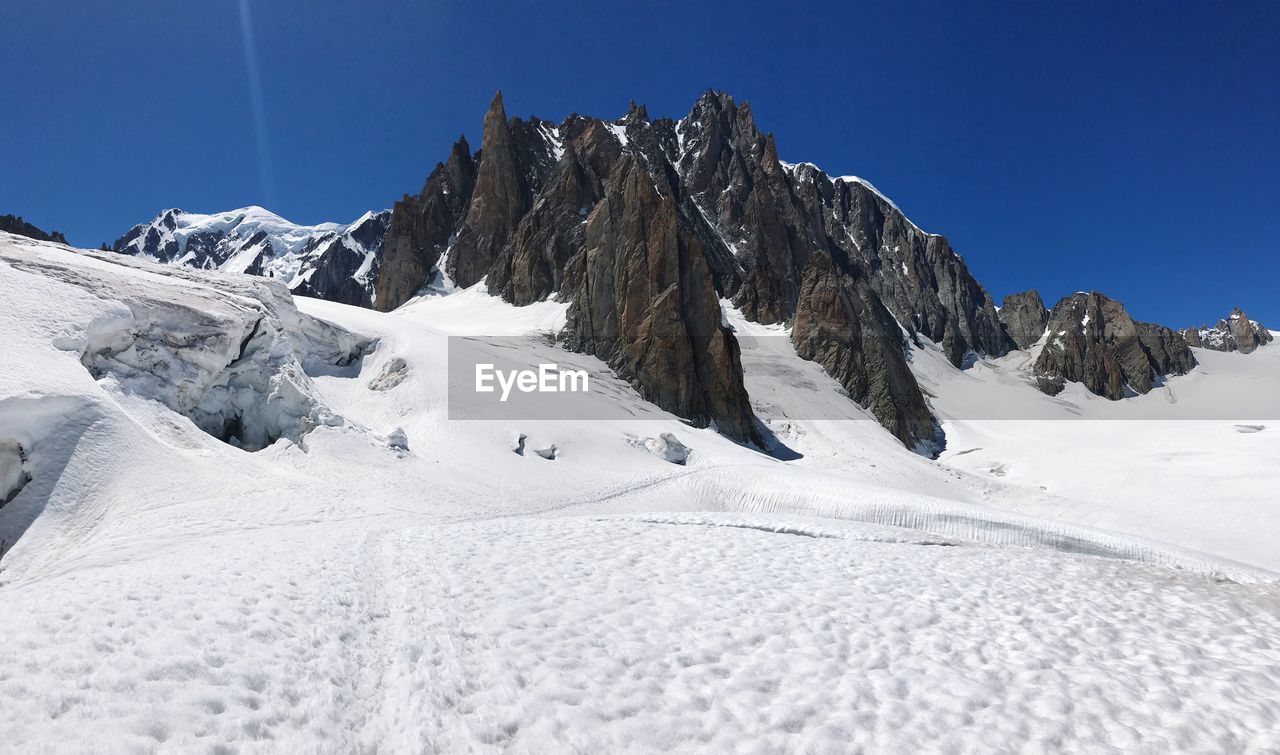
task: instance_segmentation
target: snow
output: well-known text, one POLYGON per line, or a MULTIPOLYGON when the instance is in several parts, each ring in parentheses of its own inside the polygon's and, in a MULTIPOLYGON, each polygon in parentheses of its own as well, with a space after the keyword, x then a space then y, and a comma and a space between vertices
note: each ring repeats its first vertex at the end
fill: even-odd
POLYGON ((29 480, 24 469, 25 459, 25 453, 21 443, 12 438, 0 438, 0 505, 9 501, 22 489, 29 480))
POLYGON ((882 200, 901 215, 904 221, 913 228, 927 235, 935 235, 924 232, 919 225, 910 220, 892 200, 886 195, 865 179, 854 175, 847 175, 831 179, 837 183, 841 182, 854 183, 865 188, 882 200))
POLYGON ((295 224, 259 206, 251 206, 214 214, 192 213, 174 209, 166 210, 149 223, 137 227, 145 231, 124 247, 121 252, 146 259, 153 259, 141 251, 151 230, 158 234, 160 249, 172 242, 177 250, 172 264, 189 265, 196 259, 196 253, 187 248, 192 237, 224 237, 217 243, 213 261, 219 270, 238 273, 247 271, 264 251, 271 250, 264 260, 263 274, 289 281, 291 286, 300 285, 313 271, 307 267, 317 252, 324 252, 330 241, 340 238, 351 248, 366 253, 361 279, 368 276, 374 250, 367 250, 349 234, 379 213, 369 211, 350 224, 328 222, 310 226, 295 224), (251 243, 260 233, 263 239, 251 243))
POLYGON ((1280 399, 1280 353, 1262 348, 1250 355, 1197 350, 1198 365, 1187 375, 1170 378, 1150 393, 1115 402, 1094 395, 1071 382, 1059 396, 1047 397, 1032 386, 1029 373, 1040 347, 995 359, 983 359, 966 371, 953 370, 935 346, 916 351, 912 366, 943 423, 949 446, 940 461, 955 469, 1018 486, 1025 494, 1014 504, 990 502, 1002 509, 1176 543, 1195 550, 1215 553, 1271 570, 1280 570, 1280 519, 1276 516, 1274 491, 1280 488, 1280 399), (1241 432, 1240 426, 1263 426, 1262 432, 1241 432))
POLYGON ((547 122, 539 122, 539 130, 551 151, 553 161, 559 162, 565 151, 563 140, 557 127, 547 122))
MULTIPOLYGON (((298 298, 267 279, 159 266, 0 234, 0 439, 22 444, 29 481, 0 512, 0 637, 0 742, 16 751, 751 751, 1094 750, 1265 751, 1280 747, 1280 594, 1273 552, 1276 437, 1258 396, 1275 390, 1275 363, 1230 354, 1166 385, 1182 406, 1196 407, 1232 387, 1266 430, 1245 434, 1221 418, 1169 441, 1170 420, 1093 423, 1065 417, 1104 411, 1082 396, 1042 397, 1012 361, 944 373, 930 344, 912 355, 952 438, 941 463, 908 453, 813 364, 794 358, 785 327, 755 325, 724 304, 741 345, 748 390, 776 443, 772 457, 654 409, 620 381, 605 382, 608 398, 642 420, 448 421, 447 339, 554 332, 563 326, 567 305, 552 300, 517 309, 477 288, 420 298, 391 314, 298 298), (247 452, 212 437, 174 405, 188 366, 167 383, 155 369, 182 357, 127 360, 155 382, 90 371, 81 357, 143 338, 159 350, 168 331, 198 377, 225 367, 225 347, 193 348, 183 333, 239 333, 254 312, 274 327, 260 370, 295 370, 291 380, 337 421, 247 452), (1008 411, 1041 410, 1048 438, 972 414, 1004 396, 1008 411), (1055 456, 1057 443, 1103 442, 1080 462, 1055 456), (682 465, 668 458, 678 445, 691 450, 682 465), (1191 438, 1207 456, 1187 462, 1191 438), (135 304, 156 303, 141 320, 135 304)), ((1171 411, 1159 396, 1119 403, 1135 416, 1171 411)), ((0 446, 0 478, 11 480, 13 463, 0 446)))
POLYGON ((609 130, 624 149, 629 144, 626 130, 626 125, 618 123, 604 122, 605 127, 609 130))
POLYGON ((821 176, 830 180, 835 183, 848 183, 860 185, 875 195, 899 214, 907 224, 919 232, 928 236, 937 235, 925 232, 921 227, 909 219, 893 201, 866 179, 855 175, 849 175, 830 177, 823 170, 813 163, 809 162, 791 163, 779 160, 780 165, 789 173, 793 175, 799 174, 800 180, 810 182, 821 176))

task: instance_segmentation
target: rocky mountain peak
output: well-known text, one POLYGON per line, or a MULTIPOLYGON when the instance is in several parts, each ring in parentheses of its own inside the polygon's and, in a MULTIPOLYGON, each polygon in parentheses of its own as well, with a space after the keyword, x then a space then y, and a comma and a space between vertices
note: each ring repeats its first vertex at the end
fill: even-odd
POLYGON ((1096 292, 1078 292, 1059 301, 1049 316, 1045 343, 1034 365, 1038 387, 1052 396, 1063 389, 1065 381, 1078 382, 1091 392, 1115 401, 1129 395, 1148 393, 1169 375, 1184 374, 1196 365, 1196 360, 1180 335, 1165 327, 1132 320, 1122 303, 1096 292))
POLYGON ((361 306, 369 306, 381 256, 382 241, 391 211, 367 212, 350 224, 323 223, 312 226, 297 225, 259 206, 253 205, 220 213, 202 214, 172 208, 161 211, 151 222, 136 225, 113 243, 109 250, 162 263, 272 277, 282 280, 294 293, 361 306))
POLYGON ((530 192, 524 184, 528 173, 518 162, 511 126, 508 122, 500 90, 494 97, 483 120, 481 154, 466 217, 455 243, 455 252, 449 260, 450 274, 458 285, 467 287, 482 279, 507 242, 520 218, 530 205, 530 192))
POLYGON ((1103 396, 1146 391, 1162 377, 1195 364, 1180 335, 1132 319, 1099 294, 1067 299, 1050 314, 1036 292, 1011 296, 1001 313, 945 237, 923 231, 871 183, 855 176, 831 177, 814 165, 782 163, 776 136, 758 130, 750 104, 708 89, 681 120, 651 119, 643 106, 632 104, 623 118, 611 121, 573 113, 558 124, 508 117, 497 95, 484 118, 481 149, 469 162, 466 147, 455 145, 449 165, 474 164, 474 183, 434 173, 421 196, 395 204, 376 306, 393 309, 431 281, 447 252, 446 272, 463 287, 485 279, 488 289, 519 307, 551 296, 571 303, 566 344, 602 356, 656 404, 698 423, 712 423, 741 439, 755 435, 732 335, 720 326, 719 300, 727 299, 751 322, 789 325, 795 349, 839 380, 850 396, 911 448, 937 448, 941 433, 905 355, 908 346, 936 345, 955 366, 1036 344, 1057 317, 1065 340, 1047 345, 1036 366, 1047 390, 1078 379, 1103 396), (1110 325, 1090 327, 1086 314, 1110 325))
POLYGON ((1269 330, 1260 323, 1250 319, 1240 308, 1235 307, 1228 317, 1221 320, 1212 328, 1206 325, 1181 331, 1187 345, 1218 351, 1238 351, 1245 354, 1251 353, 1259 347, 1273 341, 1273 336, 1269 330))
POLYGON ((998 313, 1007 334, 1019 349, 1028 349, 1044 335, 1050 314, 1037 291, 1033 290, 1006 296, 998 313))
POLYGON ((631 100, 627 112, 619 122, 626 124, 648 122, 649 118, 646 106, 642 104, 638 104, 633 100, 631 100))

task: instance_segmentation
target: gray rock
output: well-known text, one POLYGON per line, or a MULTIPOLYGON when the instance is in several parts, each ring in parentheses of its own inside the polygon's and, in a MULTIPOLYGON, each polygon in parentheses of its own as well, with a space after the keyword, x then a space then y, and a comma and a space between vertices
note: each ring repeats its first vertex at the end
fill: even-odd
POLYGON ((686 464, 692 452, 690 448, 684 444, 672 433, 661 433, 658 438, 647 438, 642 441, 644 447, 651 453, 667 462, 682 466, 686 464))
POLYGON ((1037 291, 1030 291, 1006 296, 998 313, 1007 335, 1019 349, 1028 349, 1044 335, 1050 315, 1037 291))
POLYGON ((382 260, 375 290, 374 307, 381 311, 391 311, 404 303, 430 282, 438 263, 463 222, 476 179, 476 167, 465 137, 460 137, 453 147, 447 162, 437 164, 420 193, 413 197, 406 195, 393 207, 382 249, 382 260))
POLYGON ((738 345, 732 334, 722 324, 718 298, 699 240, 681 220, 673 197, 659 193, 640 156, 628 152, 616 163, 608 179, 608 192, 587 219, 585 246, 575 287, 569 294, 570 308, 564 338, 569 347, 601 358, 651 402, 700 426, 715 425, 720 432, 740 440, 760 442, 743 381, 738 345))
POLYGON ((454 252, 448 261, 449 274, 457 284, 465 288, 483 279, 502 251, 523 215, 531 207, 534 188, 529 185, 528 175, 518 160, 518 148, 513 133, 515 124, 508 124, 500 91, 493 99, 484 119, 481 150, 474 187, 467 209, 466 217, 454 243, 454 252))
POLYGON ((1096 292, 1082 292, 1063 298, 1054 308, 1049 318, 1047 340, 1034 366, 1038 388, 1052 396, 1060 391, 1064 381, 1080 382, 1092 393, 1114 400, 1136 393, 1145 394, 1167 376, 1186 372, 1196 365, 1195 359, 1185 341, 1178 333, 1161 326, 1132 321, 1121 303, 1096 292))
POLYGON ((1224 352, 1238 351, 1247 354, 1272 341, 1273 337, 1269 330, 1260 323, 1250 320, 1246 314, 1238 308, 1234 308, 1228 318, 1221 320, 1212 328, 1205 326, 1185 330, 1182 334, 1188 345, 1224 352))
POLYGON ((799 357, 817 362, 842 385, 855 402, 870 409, 876 418, 908 447, 940 452, 943 439, 940 427, 930 410, 903 353, 905 345, 896 322, 866 283, 838 270, 830 257, 815 254, 806 268, 791 336, 799 357))
POLYGON ((396 427, 387 437, 387 442, 389 447, 396 450, 405 452, 409 451, 409 447, 406 433, 402 428, 396 427))
POLYGON ((394 357, 386 362, 378 374, 369 381, 368 388, 374 391, 387 391, 399 385, 407 379, 410 371, 407 362, 401 357, 394 357))
POLYGON ((385 211, 369 216, 341 236, 327 239, 317 239, 308 250, 304 251, 305 261, 299 275, 305 279, 291 290, 295 294, 356 306, 368 307, 372 302, 381 266, 382 248, 393 212, 385 211), (373 253, 372 263, 365 269, 366 255, 373 253))

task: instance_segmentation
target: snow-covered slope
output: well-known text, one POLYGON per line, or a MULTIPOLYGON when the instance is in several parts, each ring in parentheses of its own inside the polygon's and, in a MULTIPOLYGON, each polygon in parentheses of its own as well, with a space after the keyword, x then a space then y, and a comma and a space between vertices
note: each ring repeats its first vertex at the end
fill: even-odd
MULTIPOLYGON (((910 454, 814 366, 787 353, 779 329, 749 324, 731 310, 753 401, 775 437, 771 455, 738 445, 645 404, 625 382, 605 379, 591 399, 626 408, 638 418, 585 421, 449 420, 448 342, 451 337, 539 334, 564 324, 564 306, 550 301, 516 309, 474 287, 384 313, 288 295, 278 281, 165 266, 0 235, 0 481, 28 478, 0 513, 7 548, 0 571, 0 681, 0 744, 18 750, 523 751, 1065 749, 1261 751, 1280 746, 1280 594, 1273 559, 1237 520, 1240 543, 1196 548, 1195 531, 1216 514, 1211 500, 1160 534, 1130 517, 1126 534, 1077 525, 1081 508, 1108 505, 910 454), (221 441, 176 397, 234 387, 231 373, 248 377, 246 397, 319 408, 309 424, 254 453, 221 441), (158 349, 191 348, 191 370, 165 375, 158 349), (666 434, 691 450, 683 465, 654 452, 666 434), (241 340, 252 320, 269 328, 270 345, 241 340)), ((535 347, 562 364, 600 370, 600 362, 542 341, 535 347)), ((1245 478, 1254 501, 1267 501, 1276 483, 1265 469, 1245 478)), ((1222 457, 1242 449, 1208 432, 1202 442, 1222 457)), ((503 345, 472 337, 467 347, 497 354, 503 345)), ((1237 436, 1270 444, 1271 430, 1237 436)), ((934 352, 914 352, 918 373, 934 352)))
POLYGON ((324 223, 313 226, 296 225, 263 208, 252 206, 215 214, 195 214, 176 209, 165 210, 149 223, 137 225, 113 244, 113 251, 156 262, 272 277, 283 281, 291 291, 354 304, 368 305, 377 274, 383 238, 391 211, 369 212, 350 224, 324 223))
POLYGON ((1014 511, 1170 541, 1280 570, 1280 513, 1275 492, 1280 485, 1280 382, 1280 355, 1261 349, 1251 355, 1195 349, 1198 365, 1187 375, 1172 378, 1148 394, 1111 402, 1074 383, 1055 397, 1046 396, 1035 388, 1030 370, 1037 352, 1016 351, 1001 359, 979 359, 968 370, 955 371, 935 349, 914 350, 913 370, 930 394, 947 433, 948 448, 939 461, 954 468, 1017 486, 1024 491, 1014 511))

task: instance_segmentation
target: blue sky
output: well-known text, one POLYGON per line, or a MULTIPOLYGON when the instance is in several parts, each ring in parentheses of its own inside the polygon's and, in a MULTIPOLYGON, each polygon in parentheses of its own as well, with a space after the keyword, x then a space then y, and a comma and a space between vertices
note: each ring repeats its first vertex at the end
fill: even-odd
POLYGON ((264 118, 256 120, 238 0, 75 0, 8 0, 0 5, 5 114, 0 120, 0 210, 64 232, 75 245, 98 245, 169 206, 208 212, 259 203, 296 222, 346 221, 417 189, 460 132, 478 146, 480 120, 493 91, 502 88, 509 113, 558 119, 571 112, 619 116, 633 98, 655 115, 683 116, 701 91, 711 86, 750 101, 760 127, 776 133, 782 159, 814 162, 833 174, 855 173, 872 181, 927 230, 945 234, 994 296, 1037 287, 1049 303, 1076 289, 1098 289, 1126 302, 1135 317, 1177 326, 1216 319, 1234 305, 1280 328, 1278 178, 1280 169, 1280 3, 1053 2, 634 3, 301 2, 249 0, 264 118))

